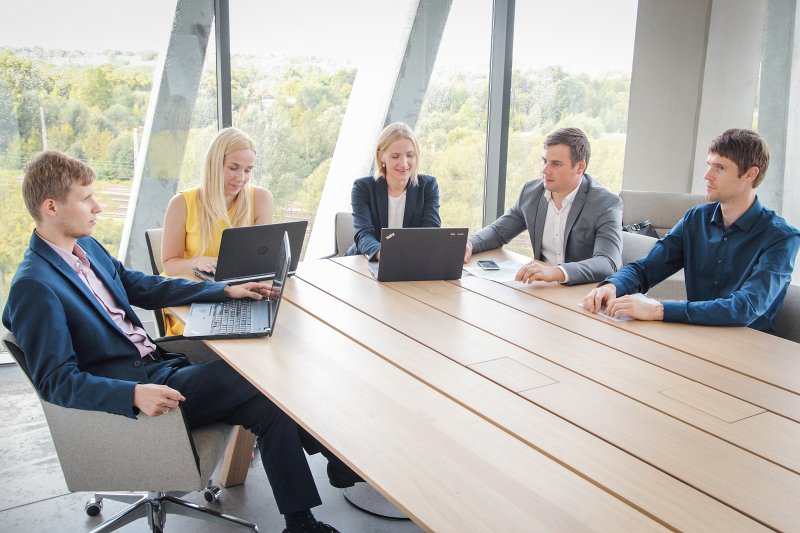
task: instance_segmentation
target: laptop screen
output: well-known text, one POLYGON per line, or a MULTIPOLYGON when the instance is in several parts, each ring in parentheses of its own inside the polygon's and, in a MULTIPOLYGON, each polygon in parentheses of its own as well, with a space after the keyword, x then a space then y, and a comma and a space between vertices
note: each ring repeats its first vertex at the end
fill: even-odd
POLYGON ((275 276, 273 280, 271 292, 271 302, 274 302, 271 317, 270 328, 273 334, 279 305, 282 298, 283 289, 289 271, 291 252, 288 233, 284 233, 283 239, 276 268, 275 276))

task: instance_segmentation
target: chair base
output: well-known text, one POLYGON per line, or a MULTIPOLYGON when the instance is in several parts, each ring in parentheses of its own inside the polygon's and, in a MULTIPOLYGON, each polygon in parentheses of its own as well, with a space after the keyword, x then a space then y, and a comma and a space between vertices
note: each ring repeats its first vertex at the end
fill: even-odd
POLYGON ((259 528, 254 524, 240 519, 202 506, 191 503, 163 492, 150 492, 146 493, 97 493, 94 501, 98 504, 105 498, 128 502, 133 501, 133 504, 110 518, 92 530, 91 533, 105 533, 114 531, 139 519, 146 517, 152 533, 163 533, 168 512, 169 513, 222 524, 239 526, 257 532, 259 528))
POLYGON ((367 483, 363 482, 359 482, 352 486, 342 490, 343 496, 348 503, 359 510, 371 515, 385 519, 396 520, 410 520, 407 516, 367 483))

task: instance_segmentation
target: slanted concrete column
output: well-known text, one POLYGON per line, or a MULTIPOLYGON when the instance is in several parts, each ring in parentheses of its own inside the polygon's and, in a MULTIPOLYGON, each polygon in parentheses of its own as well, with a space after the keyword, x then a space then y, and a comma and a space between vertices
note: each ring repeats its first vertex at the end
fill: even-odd
POLYGON ((715 0, 712 5, 697 127, 697 135, 690 193, 705 193, 705 183, 702 178, 707 168, 706 162, 709 142, 724 130, 731 128, 752 128, 762 54, 763 32, 766 10, 766 0, 715 0))
POLYGON ((765 139, 770 148, 771 160, 767 176, 757 192, 763 204, 781 213, 795 225, 800 224, 800 154, 800 130, 797 123, 800 119, 800 40, 798 33, 800 21, 797 15, 798 6, 795 0, 769 0, 765 30, 758 121, 758 131, 765 139))
POLYGON ((761 56, 766 0, 682 0, 667 2, 659 0, 640 0, 635 41, 623 188, 680 192, 702 192, 708 143, 718 134, 730 127, 752 127, 761 56))
POLYGON ((175 17, 167 51, 163 58, 163 65, 156 73, 131 193, 130 201, 120 246, 120 258, 128 267, 148 272, 150 268, 144 233, 146 229, 163 226, 164 214, 169 200, 177 191, 179 175, 207 49, 213 16, 213 0, 178 0, 175 17))

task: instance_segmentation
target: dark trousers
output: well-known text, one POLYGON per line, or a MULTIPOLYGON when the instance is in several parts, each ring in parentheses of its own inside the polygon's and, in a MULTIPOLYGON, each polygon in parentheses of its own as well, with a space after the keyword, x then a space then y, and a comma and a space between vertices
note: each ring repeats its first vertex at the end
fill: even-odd
POLYGON ((223 360, 187 365, 174 360, 150 364, 152 382, 165 384, 177 390, 187 399, 180 405, 190 428, 221 421, 233 425, 241 425, 249 429, 256 435, 263 465, 272 488, 279 511, 283 514, 310 509, 322 503, 302 447, 298 427, 294 421, 223 360))

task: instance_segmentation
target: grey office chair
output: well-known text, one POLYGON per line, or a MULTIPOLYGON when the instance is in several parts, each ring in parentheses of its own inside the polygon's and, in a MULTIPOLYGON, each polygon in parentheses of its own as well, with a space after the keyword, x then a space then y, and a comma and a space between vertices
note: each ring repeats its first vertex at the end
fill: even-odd
MULTIPOLYGON (((163 229, 159 228, 145 230, 145 236, 152 272, 155 275, 159 275, 163 270, 163 265, 161 257, 161 244, 163 236, 163 229)), ((165 325, 162 309, 153 310, 155 320, 158 330, 158 334, 163 337, 165 334, 165 325)))
MULTIPOLYGON (((166 492, 190 492, 203 490, 222 454, 232 426, 220 423, 212 424, 189 431, 178 408, 163 416, 151 417, 140 415, 134 420, 119 415, 61 407, 40 398, 41 403, 69 491, 147 491, 142 493, 120 492, 96 492, 85 508, 88 515, 95 516, 101 512, 104 497, 133 504, 93 529, 93 533, 114 531, 145 516, 153 533, 162 533, 168 513, 259 531, 255 524, 186 501, 166 492)), ((11 333, 6 333, 3 341, 25 375, 30 378, 24 354, 11 333)))
MULTIPOLYGON (((656 238, 646 236, 622 231, 622 261, 624 265, 642 258, 646 256, 657 240, 656 238)), ((662 300, 685 300, 686 296, 684 270, 680 270, 649 290, 648 296, 662 300)))
POLYGON ((776 335, 795 342, 800 343, 800 286, 796 285, 790 285, 787 292, 784 302, 775 319, 775 324, 776 335))
POLYGON ((706 202, 705 195, 699 194, 646 191, 622 190, 619 195, 623 201, 623 225, 635 224, 649 219, 658 235, 662 236, 676 224, 691 207, 706 202))
POLYGON ((335 248, 333 253, 322 258, 342 257, 347 250, 354 242, 354 232, 353 215, 349 212, 337 212, 334 219, 335 241, 334 239, 335 248))

